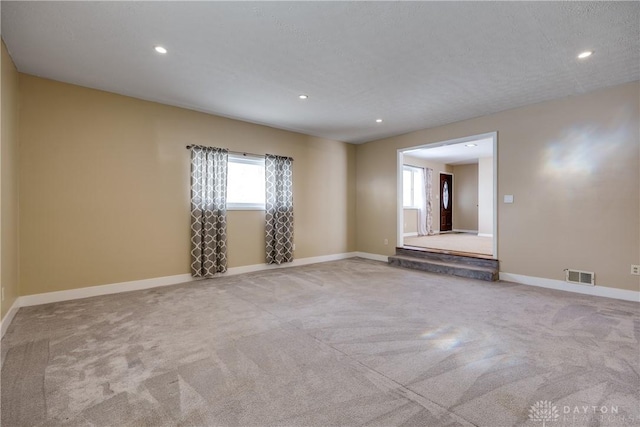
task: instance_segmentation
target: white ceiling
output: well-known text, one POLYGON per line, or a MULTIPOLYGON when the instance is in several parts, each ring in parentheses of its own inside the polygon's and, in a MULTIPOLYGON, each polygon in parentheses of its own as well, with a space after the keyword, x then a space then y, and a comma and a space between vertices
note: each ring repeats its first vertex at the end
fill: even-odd
POLYGON ((423 148, 414 150, 404 151, 403 154, 413 157, 425 159, 439 163, 455 165, 470 164, 478 163, 478 158, 493 157, 493 138, 487 138, 485 139, 468 141, 461 143, 449 145, 440 145, 436 147, 423 148), (467 146, 469 144, 476 144, 472 147, 467 146))
POLYGON ((1 2, 2 36, 19 70, 25 73, 336 140, 359 143, 408 132, 640 79, 640 2, 166 2, 1 2), (576 60, 577 53, 590 48, 596 53, 585 61, 576 60), (152 50, 155 45, 163 45, 170 51, 163 57, 152 50), (307 101, 297 99, 301 93, 310 95, 307 101))

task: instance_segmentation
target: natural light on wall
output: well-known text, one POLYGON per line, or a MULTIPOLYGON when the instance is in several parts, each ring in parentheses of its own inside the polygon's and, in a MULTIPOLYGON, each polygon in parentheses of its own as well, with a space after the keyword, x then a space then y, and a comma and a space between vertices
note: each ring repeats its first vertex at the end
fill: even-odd
POLYGON ((600 125, 581 124, 568 129, 556 139, 549 142, 545 151, 544 164, 542 171, 545 175, 564 180, 575 178, 581 178, 597 174, 601 168, 609 163, 612 155, 619 152, 621 148, 629 139, 630 131, 633 127, 633 121, 631 115, 625 110, 621 108, 618 112, 611 112, 611 122, 607 128, 600 125))
POLYGON ((228 169, 227 196, 227 209, 232 210, 265 210, 265 173, 264 158, 256 157, 229 155, 228 169))

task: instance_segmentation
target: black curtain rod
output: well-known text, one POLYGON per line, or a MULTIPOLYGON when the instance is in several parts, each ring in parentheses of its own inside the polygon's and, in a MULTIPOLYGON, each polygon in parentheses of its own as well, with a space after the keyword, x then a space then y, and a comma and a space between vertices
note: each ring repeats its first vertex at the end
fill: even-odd
MULTIPOLYGON (((265 157, 265 155, 255 154, 254 153, 240 152, 235 151, 227 150, 229 154, 232 154, 246 156, 261 157, 265 157)), ((194 145, 188 145, 187 144, 186 149, 191 149, 194 145)))
MULTIPOLYGON (((228 153, 233 154, 241 155, 246 156, 264 157, 264 155, 254 154, 255 153, 240 152, 232 151, 227 149, 228 153)), ((187 144, 186 149, 190 149, 195 146, 191 145, 188 145, 187 144)))

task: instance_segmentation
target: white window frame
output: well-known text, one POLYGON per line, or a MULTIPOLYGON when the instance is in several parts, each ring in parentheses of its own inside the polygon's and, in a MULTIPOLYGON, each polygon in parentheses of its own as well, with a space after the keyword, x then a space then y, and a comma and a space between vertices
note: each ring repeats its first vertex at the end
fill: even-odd
MULTIPOLYGON (((265 161, 264 157, 260 156, 229 154, 228 159, 229 164, 233 163, 237 163, 261 166, 264 171, 265 161)), ((264 211, 266 208, 264 203, 231 203, 228 201, 229 195, 229 186, 227 183, 227 210, 260 210, 264 211)), ((264 182, 265 180, 264 174, 262 178, 264 182)))
POLYGON ((414 186, 415 180, 414 175, 420 173, 420 168, 412 166, 407 165, 403 165, 403 196, 404 194, 404 171, 408 171, 411 172, 410 187, 411 185, 411 205, 405 205, 404 196, 403 199, 403 209, 419 209, 419 207, 416 203, 416 189, 414 186))

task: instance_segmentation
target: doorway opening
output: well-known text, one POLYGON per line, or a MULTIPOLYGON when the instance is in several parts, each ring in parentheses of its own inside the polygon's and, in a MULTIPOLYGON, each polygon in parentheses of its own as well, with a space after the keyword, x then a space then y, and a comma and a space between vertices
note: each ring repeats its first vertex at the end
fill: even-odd
POLYGON ((397 152, 398 170, 398 202, 397 246, 484 258, 498 259, 497 228, 497 132, 493 132, 402 149, 397 152))

